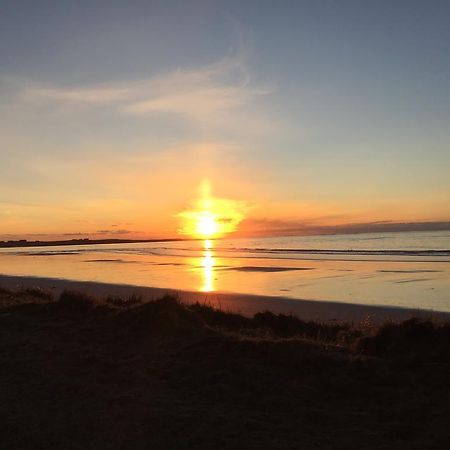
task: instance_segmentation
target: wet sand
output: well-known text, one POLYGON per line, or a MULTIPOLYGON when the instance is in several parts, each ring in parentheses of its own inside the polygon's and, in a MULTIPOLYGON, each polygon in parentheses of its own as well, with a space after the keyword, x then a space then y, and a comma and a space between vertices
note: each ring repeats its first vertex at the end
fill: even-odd
MULTIPOLYGON (((50 250, 39 247, 20 249, 0 249, 0 274, 11 276, 50 278, 117 285, 130 285, 160 289, 152 292, 164 292, 168 289, 183 292, 183 297, 208 298, 212 302, 226 303, 229 308, 252 313, 264 307, 284 311, 299 310, 300 301, 313 300, 313 305, 303 309, 305 315, 312 311, 314 319, 327 315, 330 309, 337 318, 344 307, 335 308, 335 304, 347 303, 355 311, 354 305, 364 305, 371 308, 357 308, 372 314, 371 307, 378 313, 377 305, 390 310, 399 308, 432 310, 450 313, 450 262, 446 256, 418 256, 416 251, 400 257, 396 253, 362 257, 353 255, 355 245, 354 240, 340 242, 340 247, 353 248, 344 255, 298 254, 289 249, 279 249, 282 243, 266 240, 262 242, 240 241, 233 244, 227 241, 215 242, 208 250, 202 242, 179 243, 72 246, 55 247, 50 250), (239 301, 233 301, 223 293, 239 293, 239 301), (262 247, 283 253, 260 253, 262 247), (316 302, 327 305, 325 311, 316 302), (274 296, 278 299, 274 305, 274 296)), ((303 240, 283 243, 293 247, 304 245, 303 240)), ((441 245, 450 247, 450 242, 443 241, 441 245)), ((406 249, 414 243, 405 243, 406 249)), ((339 246, 339 242, 333 242, 333 246, 339 246)), ((396 241, 389 245, 397 245, 396 241)))
POLYGON ((239 313, 246 316, 252 316, 256 313, 267 310, 276 313, 293 314, 305 320, 328 321, 360 321, 369 317, 374 322, 380 322, 388 320, 403 320, 413 317, 431 317, 439 319, 450 320, 450 313, 429 310, 333 302, 308 299, 292 299, 280 296, 266 296, 219 292, 209 293, 166 289, 132 285, 70 280, 51 278, 0 275, 0 286, 12 289, 22 289, 37 287, 50 291, 56 297, 65 289, 82 291, 100 297, 106 297, 110 295, 125 297, 134 294, 141 296, 145 301, 151 301, 167 294, 177 295, 182 301, 188 303, 195 302, 206 303, 224 310, 239 313))

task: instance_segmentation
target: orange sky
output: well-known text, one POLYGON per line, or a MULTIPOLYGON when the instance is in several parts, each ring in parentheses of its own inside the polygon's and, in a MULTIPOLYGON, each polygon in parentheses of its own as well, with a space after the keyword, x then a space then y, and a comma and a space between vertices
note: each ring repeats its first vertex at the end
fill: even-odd
POLYGON ((194 2, 179 15, 166 4, 116 7, 98 2, 88 9, 54 4, 50 15, 45 7, 30 5, 26 15, 20 6, 11 5, 0 18, 0 239, 121 238, 173 238, 183 226, 181 212, 193 209, 203 179, 210 179, 212 195, 237 205, 242 218, 234 234, 240 236, 359 231, 395 228, 379 222, 413 224, 404 227, 450 228, 450 96, 447 23, 441 21, 449 12, 418 5, 410 10, 390 4, 388 15, 368 2, 364 9, 317 7, 314 2, 295 2, 288 9, 271 2, 261 4, 259 14, 242 2, 194 2))

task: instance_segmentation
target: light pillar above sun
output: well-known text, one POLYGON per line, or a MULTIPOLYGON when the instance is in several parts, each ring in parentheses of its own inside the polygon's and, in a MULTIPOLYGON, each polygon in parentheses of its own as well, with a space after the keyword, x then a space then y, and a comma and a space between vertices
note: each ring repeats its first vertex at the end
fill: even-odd
POLYGON ((242 202, 236 200, 216 198, 212 196, 210 183, 206 178, 201 184, 201 198, 194 201, 191 208, 180 212, 177 216, 181 218, 182 224, 179 233, 193 238, 208 239, 219 238, 234 232, 239 224, 244 218, 242 202))

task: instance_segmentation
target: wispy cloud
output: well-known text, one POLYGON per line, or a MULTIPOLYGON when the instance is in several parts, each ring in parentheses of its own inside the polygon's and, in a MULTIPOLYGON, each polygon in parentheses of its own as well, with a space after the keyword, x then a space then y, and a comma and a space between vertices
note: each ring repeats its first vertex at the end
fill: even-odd
POLYGON ((193 120, 210 120, 214 115, 240 107, 249 103, 254 99, 269 93, 270 89, 263 86, 258 86, 253 82, 245 61, 245 55, 240 54, 236 56, 225 58, 215 63, 194 69, 178 69, 174 71, 139 80, 115 83, 106 82, 94 85, 76 86, 57 86, 41 85, 30 81, 22 83, 19 96, 27 102, 38 104, 93 107, 109 107, 119 113, 137 116, 159 113, 180 115, 193 120))
POLYGON ((71 88, 45 87, 34 86, 25 88, 22 92, 23 99, 34 101, 49 102, 53 101, 96 104, 108 104, 126 100, 133 92, 127 88, 109 87, 93 87, 71 88))
POLYGON ((96 232, 90 234, 103 235, 121 235, 136 234, 140 234, 144 233, 142 231, 138 231, 125 229, 105 229, 101 230, 97 230, 96 232))

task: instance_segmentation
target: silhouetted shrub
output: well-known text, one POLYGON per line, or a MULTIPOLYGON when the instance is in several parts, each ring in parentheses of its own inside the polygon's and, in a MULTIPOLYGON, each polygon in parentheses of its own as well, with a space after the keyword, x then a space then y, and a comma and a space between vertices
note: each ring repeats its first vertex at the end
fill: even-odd
POLYGON ((394 356, 410 355, 419 353, 430 357, 435 356, 449 356, 450 332, 450 327, 449 323, 440 325, 434 323, 430 320, 426 320, 415 318, 399 323, 386 323, 375 330, 372 336, 363 337, 357 341, 356 348, 362 352, 377 356, 389 355, 394 356))
POLYGON ((131 332, 141 334, 166 335, 179 335, 194 334, 200 331, 204 328, 204 322, 196 312, 190 310, 176 298, 171 296, 166 296, 160 299, 144 303, 137 308, 130 309, 121 313, 118 318, 123 327, 127 328, 131 332))
POLYGON ((264 328, 269 330, 276 335, 282 337, 287 337, 300 336, 327 341, 335 341, 342 338, 342 334, 349 331, 349 325, 345 324, 330 324, 308 321, 304 321, 293 315, 275 314, 269 311, 255 314, 253 321, 256 326, 260 328, 264 328))
POLYGON ((224 311, 206 304, 202 304, 197 302, 187 306, 187 308, 198 313, 208 326, 223 328, 235 331, 251 325, 252 320, 235 313, 224 311))
POLYGON ((58 302, 59 306, 68 311, 75 312, 86 312, 90 310, 95 306, 96 306, 96 302, 94 298, 87 294, 79 291, 64 290, 61 294, 58 302))
POLYGON ((31 296, 37 298, 44 300, 52 300, 53 296, 52 296, 51 292, 45 290, 39 287, 30 287, 32 288, 27 288, 22 291, 23 293, 31 296))
POLYGON ((143 301, 142 296, 136 295, 137 294, 133 294, 128 297, 124 298, 117 296, 108 296, 106 299, 106 303, 109 305, 119 308, 126 308, 128 309, 136 306, 142 304, 143 301))
POLYGON ((11 292, 10 290, 2 286, 0 286, 0 294, 10 294, 11 292))

